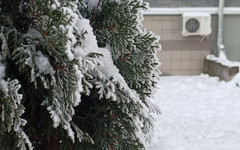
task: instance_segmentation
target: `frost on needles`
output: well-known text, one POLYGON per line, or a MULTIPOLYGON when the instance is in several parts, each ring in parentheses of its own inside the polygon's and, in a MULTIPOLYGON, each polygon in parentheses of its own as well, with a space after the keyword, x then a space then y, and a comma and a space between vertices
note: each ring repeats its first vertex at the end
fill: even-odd
POLYGON ((12 150, 17 149, 26 150, 30 149, 43 150, 77 150, 81 149, 86 150, 107 149, 111 150, 140 149, 145 149, 145 143, 149 140, 152 123, 152 118, 149 112, 159 112, 148 100, 157 82, 159 74, 156 53, 159 48, 158 37, 142 29, 142 19, 141 11, 147 8, 147 4, 140 0, 91 0, 87 1, 71 0, 29 0, 11 1, 0 1, 0 47, 0 115, 1 119, 0 126, 0 150, 12 150))

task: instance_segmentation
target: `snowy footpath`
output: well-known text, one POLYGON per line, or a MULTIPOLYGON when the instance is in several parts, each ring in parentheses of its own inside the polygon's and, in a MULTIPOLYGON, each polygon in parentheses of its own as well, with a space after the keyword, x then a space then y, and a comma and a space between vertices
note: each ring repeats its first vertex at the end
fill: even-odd
POLYGON ((154 115, 156 120, 154 130, 154 134, 151 146, 149 146, 149 150, 240 150, 240 88, 231 83, 220 81, 216 78, 205 75, 198 76, 184 77, 179 76, 161 77, 158 87, 158 89, 152 101, 160 107, 162 115, 154 115))

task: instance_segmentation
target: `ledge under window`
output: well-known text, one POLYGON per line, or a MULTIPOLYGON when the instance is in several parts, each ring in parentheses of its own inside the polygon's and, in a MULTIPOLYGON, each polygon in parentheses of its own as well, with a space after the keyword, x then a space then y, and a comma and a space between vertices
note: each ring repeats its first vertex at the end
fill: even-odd
MULTIPOLYGON (((144 11, 143 14, 146 15, 180 15, 185 12, 204 12, 212 14, 218 14, 218 8, 216 7, 181 7, 179 8, 151 8, 147 11, 144 11)), ((229 15, 240 15, 240 7, 228 7, 224 8, 224 14, 229 15)))

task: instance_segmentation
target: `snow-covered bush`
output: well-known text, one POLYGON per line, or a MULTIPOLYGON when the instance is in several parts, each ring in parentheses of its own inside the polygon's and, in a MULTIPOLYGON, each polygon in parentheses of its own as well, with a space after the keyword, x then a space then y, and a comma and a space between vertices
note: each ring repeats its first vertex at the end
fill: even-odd
POLYGON ((149 114, 150 111, 159 111, 147 100, 157 82, 159 73, 156 52, 159 48, 158 37, 142 29, 142 16, 140 12, 148 6, 140 0, 91 0, 86 2, 77 0, 29 0, 13 1, 0 1, 0 46, 0 110, 1 114, 0 131, 0 145, 5 146, 1 149, 38 149, 42 150, 91 149, 124 149, 144 149, 144 144, 149 137, 149 132, 151 128, 152 118, 149 114))

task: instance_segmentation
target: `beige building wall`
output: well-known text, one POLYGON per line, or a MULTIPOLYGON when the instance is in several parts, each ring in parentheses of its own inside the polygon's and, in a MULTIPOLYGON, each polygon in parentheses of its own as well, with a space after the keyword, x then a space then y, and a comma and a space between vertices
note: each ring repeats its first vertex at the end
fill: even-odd
POLYGON ((159 59, 162 64, 160 67, 160 71, 161 71, 163 75, 197 75, 202 73, 203 69, 203 65, 204 59, 206 55, 211 53, 215 49, 216 29, 217 24, 216 16, 212 16, 212 27, 213 33, 207 37, 203 41, 201 36, 196 36, 184 37, 181 35, 182 27, 182 15, 145 15, 143 24, 146 29, 153 32, 161 37, 160 43, 162 46, 162 50, 158 54, 159 59))

